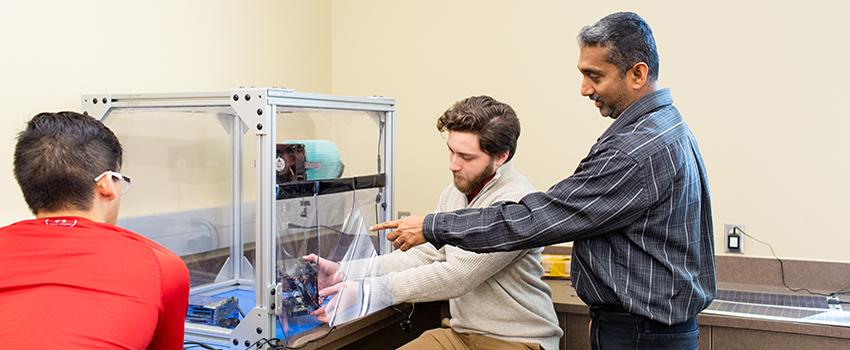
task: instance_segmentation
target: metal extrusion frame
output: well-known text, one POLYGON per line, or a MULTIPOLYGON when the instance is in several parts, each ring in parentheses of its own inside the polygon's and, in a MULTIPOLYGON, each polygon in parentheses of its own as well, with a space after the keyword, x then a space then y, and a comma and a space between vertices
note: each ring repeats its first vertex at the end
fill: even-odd
MULTIPOLYGON (((395 144, 394 144, 396 128, 396 113, 393 105, 393 111, 388 111, 385 113, 384 126, 384 152, 382 160, 383 164, 383 170, 386 175, 385 193, 383 197, 383 204, 384 216, 383 221, 388 221, 393 219, 392 215, 395 211, 394 200, 395 166, 394 168, 395 150, 395 144)), ((386 239, 387 231, 379 232, 380 254, 389 254, 393 249, 392 244, 386 239)))
MULTIPOLYGON (((190 323, 186 323, 186 336, 206 342, 239 346, 248 346, 262 339, 277 338, 275 323, 280 311, 280 287, 275 278, 276 248, 275 197, 274 193, 275 179, 274 160, 278 110, 292 108, 366 111, 378 114, 378 122, 382 132, 382 147, 377 171, 385 173, 386 179, 380 205, 383 221, 391 220, 394 209, 394 147, 396 116, 394 99, 380 96, 362 97, 349 97, 296 92, 290 89, 278 88, 240 88, 227 92, 149 94, 98 94, 82 95, 81 102, 82 112, 105 122, 113 110, 128 109, 184 109, 195 112, 198 108, 232 108, 236 117, 225 128, 230 131, 233 169, 231 174, 232 192, 230 255, 214 283, 191 289, 192 294, 253 287, 256 295, 256 306, 248 312, 242 322, 233 330, 190 323), (241 204, 243 199, 242 134, 251 130, 257 137, 257 185, 255 248, 256 259, 254 269, 245 259, 241 223, 242 215, 241 204)), ((379 250, 382 255, 393 250, 382 231, 379 250)))

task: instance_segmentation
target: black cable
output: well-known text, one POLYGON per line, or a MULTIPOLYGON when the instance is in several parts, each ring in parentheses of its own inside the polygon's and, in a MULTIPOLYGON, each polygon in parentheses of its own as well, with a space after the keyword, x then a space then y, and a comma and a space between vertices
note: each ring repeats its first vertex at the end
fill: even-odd
MULTIPOLYGON (((323 335, 317 338, 308 340, 305 344, 297 347, 293 347, 286 345, 278 345, 283 341, 279 338, 270 338, 272 339, 264 338, 260 339, 243 350, 260 349, 264 346, 268 345, 270 350, 296 350, 305 348, 309 343, 323 339, 336 329, 336 326, 333 326, 323 335)), ((225 350, 221 348, 216 348, 206 344, 194 341, 184 341, 184 349, 194 349, 201 348, 209 350, 225 350)))
POLYGON ((265 345, 269 345, 269 350, 295 350, 302 349, 312 342, 317 341, 323 339, 336 329, 336 326, 333 326, 324 334, 318 338, 310 339, 300 346, 296 347, 292 347, 285 344, 280 346, 281 338, 273 338, 271 339, 263 338, 257 341, 244 349, 245 350, 249 350, 255 348, 259 349, 265 345))
POLYGON ((832 295, 845 295, 850 294, 850 286, 849 286, 832 293, 832 295))
POLYGON ((258 349, 265 345, 270 345, 270 349, 274 349, 279 348, 279 345, 273 344, 272 343, 272 342, 279 343, 281 339, 277 338, 273 338, 269 339, 265 338, 262 338, 244 349, 244 350, 248 350, 256 347, 258 349))
POLYGON ((247 350, 251 349, 255 347, 259 350, 262 346, 269 345, 269 349, 276 349, 280 348, 280 345, 277 345, 280 343, 281 339, 277 338, 273 338, 269 339, 265 338, 262 338, 250 346, 245 349, 246 350, 247 350))
POLYGON ((392 309, 396 311, 406 318, 408 319, 412 318, 413 315, 415 310, 415 303, 411 303, 411 310, 409 313, 409 314, 400 309, 395 306, 392 306, 392 309))
POLYGON ((415 309, 415 303, 411 303, 411 309, 409 314, 400 309, 395 306, 391 308, 399 313, 403 316, 403 320, 399 325, 404 332, 409 332, 412 327, 413 323, 412 319, 415 309))
POLYGON ((762 241, 755 237, 747 233, 739 227, 735 226, 732 232, 737 231, 746 236, 758 242, 767 246, 770 250, 775 259, 779 262, 780 267, 781 281, 784 286, 789 290, 793 292, 797 292, 804 291, 812 295, 824 296, 826 297, 846 294, 850 294, 850 286, 846 287, 834 292, 828 294, 810 291, 808 288, 793 288, 789 286, 786 282, 784 267, 783 261, 777 256, 773 248, 769 243, 762 241))

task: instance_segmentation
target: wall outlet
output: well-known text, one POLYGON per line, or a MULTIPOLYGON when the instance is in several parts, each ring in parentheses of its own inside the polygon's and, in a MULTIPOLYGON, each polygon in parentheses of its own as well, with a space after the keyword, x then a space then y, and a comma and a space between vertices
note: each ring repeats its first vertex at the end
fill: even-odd
POLYGON ((411 216, 411 212, 407 211, 398 211, 397 214, 397 219, 400 219, 406 217, 411 216))
POLYGON ((743 224, 724 224, 725 250, 726 253, 743 253, 744 251, 743 247, 744 243, 744 234, 741 232, 745 229, 743 224), (735 229, 737 226, 738 230, 735 229))

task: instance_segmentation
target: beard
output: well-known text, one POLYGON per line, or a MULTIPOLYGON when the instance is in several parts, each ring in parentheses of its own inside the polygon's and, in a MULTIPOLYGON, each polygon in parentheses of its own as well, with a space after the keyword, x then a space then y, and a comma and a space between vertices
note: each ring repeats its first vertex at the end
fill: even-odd
POLYGON ((624 111, 627 106, 627 101, 628 99, 624 92, 620 91, 614 95, 603 99, 600 95, 596 94, 589 97, 594 102, 599 101, 602 105, 598 108, 602 117, 609 117, 615 120, 624 111))
POLYGON ((481 187, 495 172, 495 167, 494 163, 490 163, 482 172, 469 178, 465 177, 459 172, 453 172, 454 185, 460 192, 467 196, 468 196, 481 187))

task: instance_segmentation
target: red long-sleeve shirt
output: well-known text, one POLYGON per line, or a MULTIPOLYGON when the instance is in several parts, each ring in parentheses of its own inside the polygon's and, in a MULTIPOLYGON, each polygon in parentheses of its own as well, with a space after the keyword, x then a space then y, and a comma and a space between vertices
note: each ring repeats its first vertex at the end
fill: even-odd
POLYGON ((0 342, 3 348, 14 349, 182 349, 189 288, 188 271, 183 261, 173 253, 144 237, 122 228, 77 217, 25 220, 0 229, 0 342))

